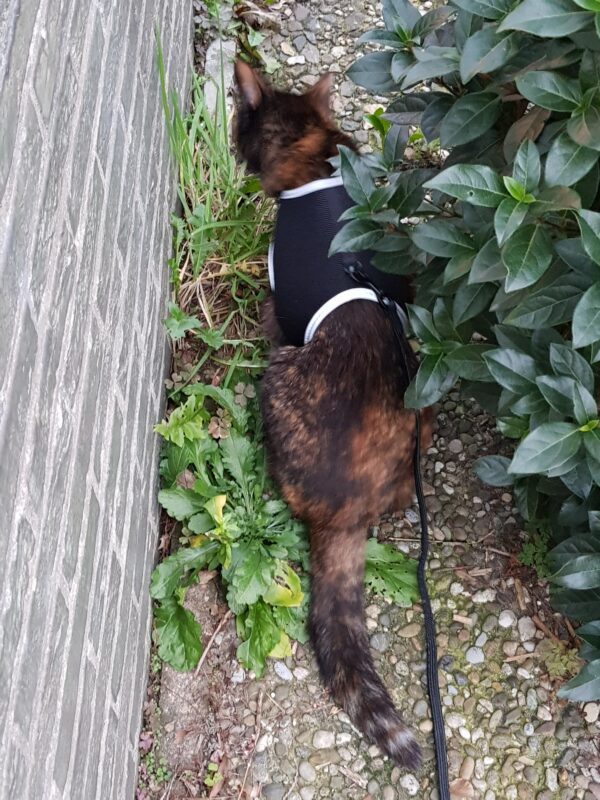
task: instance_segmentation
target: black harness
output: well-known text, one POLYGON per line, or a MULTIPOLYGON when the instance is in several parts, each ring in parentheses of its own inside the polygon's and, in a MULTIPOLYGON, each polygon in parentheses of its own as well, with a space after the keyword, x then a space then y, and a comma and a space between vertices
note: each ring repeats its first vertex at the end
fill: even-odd
POLYGON ((371 289, 360 285, 348 275, 347 268, 358 262, 371 283, 382 293, 403 307, 407 281, 401 277, 385 273, 372 266, 373 252, 328 254, 332 240, 345 223, 338 221, 343 212, 354 205, 343 185, 341 178, 335 177, 313 181, 296 189, 284 191, 280 194, 274 239, 269 250, 269 278, 274 295, 277 320, 288 342, 297 346, 307 344, 328 314, 345 303, 355 300, 367 300, 378 302, 377 294, 371 289))

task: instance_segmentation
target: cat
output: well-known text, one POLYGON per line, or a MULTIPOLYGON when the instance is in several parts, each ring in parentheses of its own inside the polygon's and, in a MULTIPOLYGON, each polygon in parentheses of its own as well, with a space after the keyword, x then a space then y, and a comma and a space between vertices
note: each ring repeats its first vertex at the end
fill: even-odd
MULTIPOLYGON (((415 412, 404 409, 402 397, 418 364, 408 345, 403 357, 387 317, 377 303, 361 299, 345 304, 326 317, 309 343, 301 347, 289 346, 276 321, 272 302, 266 301, 264 328, 273 346, 262 382, 261 402, 269 469, 291 511, 306 523, 310 534, 311 592, 309 631, 323 683, 362 733, 400 766, 416 770, 420 762, 420 749, 413 734, 401 718, 376 671, 370 651, 363 606, 365 548, 368 529, 383 512, 402 509, 411 503, 414 487, 412 469, 415 429, 415 412)), ((331 76, 325 74, 301 96, 277 90, 246 63, 239 61, 234 65, 238 94, 234 133, 237 150, 249 169, 260 176, 263 189, 270 197, 332 174, 329 159, 337 154, 339 144, 357 150, 352 140, 335 125, 330 109, 331 76)), ((431 414, 423 414, 421 446, 426 447, 431 439, 431 414)), ((409 281, 404 300, 412 300, 409 281)))

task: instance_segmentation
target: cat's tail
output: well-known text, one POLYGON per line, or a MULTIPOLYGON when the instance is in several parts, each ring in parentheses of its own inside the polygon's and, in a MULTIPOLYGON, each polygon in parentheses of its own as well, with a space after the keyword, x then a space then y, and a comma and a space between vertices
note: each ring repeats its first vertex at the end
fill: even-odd
POLYGON ((405 724, 397 711, 389 694, 377 673, 371 655, 363 611, 365 529, 352 531, 325 530, 311 533, 311 569, 312 577, 310 617, 309 624, 311 639, 323 681, 336 701, 346 712, 355 726, 397 764, 413 770, 418 768, 421 759, 420 750, 412 732, 405 724))

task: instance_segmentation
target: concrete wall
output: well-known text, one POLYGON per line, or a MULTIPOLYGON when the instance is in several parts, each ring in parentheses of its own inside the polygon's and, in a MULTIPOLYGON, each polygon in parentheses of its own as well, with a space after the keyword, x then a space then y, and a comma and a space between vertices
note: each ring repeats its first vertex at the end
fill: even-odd
POLYGON ((162 412, 162 381, 168 352, 162 327, 167 289, 166 261, 171 245, 169 217, 175 198, 174 172, 165 135, 155 60, 154 25, 160 25, 169 83, 181 89, 188 85, 192 0, 0 0, 0 732, 0 796, 1 800, 69 798, 73 800, 134 798, 137 744, 145 689, 150 623, 147 587, 158 533, 156 497, 157 442, 150 429, 162 412))

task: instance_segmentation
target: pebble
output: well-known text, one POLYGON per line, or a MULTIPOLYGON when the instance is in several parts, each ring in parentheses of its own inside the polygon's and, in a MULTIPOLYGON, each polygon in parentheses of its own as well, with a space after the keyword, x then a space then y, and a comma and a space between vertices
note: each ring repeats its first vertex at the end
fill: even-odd
POLYGON ((397 631, 397 633, 400 637, 407 638, 411 638, 417 636, 421 631, 421 625, 417 623, 410 623, 397 631))
POLYGON ((383 653, 389 649, 389 638, 386 634, 382 632, 378 632, 372 636, 370 641, 373 648, 377 651, 383 653))
POLYGON ((319 730, 314 733, 312 742, 315 749, 322 750, 332 748, 335 744, 335 735, 332 731, 319 730))
POLYGON ((271 783, 263 786, 262 791, 262 797, 266 800, 283 800, 286 792, 286 789, 284 785, 279 783, 271 783))
POLYGON ((498 619, 498 624, 503 628, 509 628, 515 625, 517 621, 516 615, 513 611, 509 610, 505 610, 500 613, 498 619))
POLYGON ((281 679, 285 681, 291 681, 293 678, 293 674, 285 664, 284 662, 278 661, 274 665, 274 670, 281 679))
POLYGON ((286 59, 286 63, 291 66, 296 65, 302 65, 306 63, 306 59, 304 55, 294 55, 286 59))
POLYGON ((304 761, 299 764, 298 771, 299 775, 305 782, 309 783, 313 783, 316 778, 316 771, 312 765, 308 761, 304 761))
POLYGON ((491 603, 495 601, 497 593, 495 589, 488 588, 483 590, 478 591, 473 595, 472 600, 475 603, 491 603))
POLYGON ((485 656, 483 650, 479 647, 470 647, 466 653, 466 658, 468 662, 473 665, 483 663, 485 660, 485 656))
POLYGON ((420 785, 417 779, 414 775, 410 774, 405 774, 400 780, 400 784, 406 792, 408 796, 413 797, 418 795, 420 789, 420 785))
POLYGON ((448 448, 452 453, 457 454, 461 453, 464 449, 463 442, 459 439, 454 439, 449 442, 448 448))
POLYGON ((595 723, 599 719, 600 713, 600 704, 596 703, 588 703, 583 707, 583 711, 586 721, 589 723, 595 723))
POLYGON ((518 620, 517 625, 521 641, 528 641, 534 638, 536 633, 537 629, 533 620, 529 617, 523 617, 518 620))

